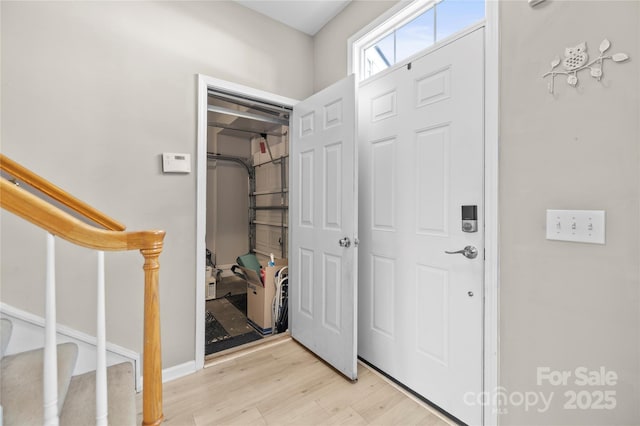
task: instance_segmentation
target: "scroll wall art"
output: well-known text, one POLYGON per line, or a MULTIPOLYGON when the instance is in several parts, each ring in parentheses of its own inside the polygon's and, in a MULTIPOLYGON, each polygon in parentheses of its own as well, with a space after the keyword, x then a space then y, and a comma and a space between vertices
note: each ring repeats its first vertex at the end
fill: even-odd
POLYGON ((592 77, 598 81, 602 80, 604 63, 608 60, 618 63, 626 61, 630 58, 626 53, 617 53, 610 55, 605 54, 609 49, 611 45, 609 39, 604 39, 600 44, 598 57, 590 61, 588 56, 586 42, 581 43, 573 47, 566 48, 564 54, 564 59, 561 60, 557 55, 552 62, 550 71, 546 73, 541 77, 546 78, 550 76, 551 80, 548 84, 549 93, 554 94, 556 76, 566 76, 566 81, 571 87, 577 87, 579 80, 578 76, 581 71, 589 70, 592 77), (562 63, 562 69, 557 69, 562 63))

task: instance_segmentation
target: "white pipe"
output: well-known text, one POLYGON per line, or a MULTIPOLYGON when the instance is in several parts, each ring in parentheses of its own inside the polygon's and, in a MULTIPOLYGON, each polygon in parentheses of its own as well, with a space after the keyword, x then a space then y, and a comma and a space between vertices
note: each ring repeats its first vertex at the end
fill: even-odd
POLYGON ((96 346, 96 425, 101 426, 106 426, 108 423, 108 406, 107 383, 106 348, 106 330, 105 307, 105 276, 104 251, 98 251, 97 301, 97 307, 96 311, 97 315, 96 346))
POLYGON ((44 373, 43 383, 44 407, 44 424, 48 426, 57 426, 59 422, 58 415, 58 397, 57 393, 58 387, 56 325, 56 299, 55 276, 55 237, 51 234, 47 232, 46 275, 45 302, 45 334, 44 363, 43 367, 44 373))
POLYGON ((275 294, 272 303, 272 334, 277 334, 276 325, 278 317, 279 312, 282 307, 282 287, 285 281, 289 282, 288 281, 288 265, 279 270, 276 274, 275 287, 275 294))

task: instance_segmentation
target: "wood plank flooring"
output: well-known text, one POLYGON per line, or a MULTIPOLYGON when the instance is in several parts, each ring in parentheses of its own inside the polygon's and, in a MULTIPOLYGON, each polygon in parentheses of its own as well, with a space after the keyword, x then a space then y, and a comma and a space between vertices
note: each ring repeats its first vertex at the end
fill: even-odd
MULTIPOLYGON (((211 365, 195 374, 164 384, 164 411, 166 425, 413 425, 437 426, 453 424, 431 409, 403 392, 376 373, 362 365, 358 366, 359 381, 352 383, 291 339, 285 339, 209 361, 211 365)), ((139 425, 141 422, 141 398, 138 394, 137 403, 139 425)))

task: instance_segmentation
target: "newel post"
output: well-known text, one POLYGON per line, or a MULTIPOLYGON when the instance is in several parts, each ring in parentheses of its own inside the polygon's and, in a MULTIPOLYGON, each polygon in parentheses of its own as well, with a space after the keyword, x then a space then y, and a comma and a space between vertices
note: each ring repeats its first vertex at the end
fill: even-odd
POLYGON ((164 419, 162 407, 162 372, 159 293, 159 263, 158 259, 163 247, 140 250, 145 259, 143 268, 145 276, 144 305, 144 336, 143 359, 143 425, 159 425, 164 419))

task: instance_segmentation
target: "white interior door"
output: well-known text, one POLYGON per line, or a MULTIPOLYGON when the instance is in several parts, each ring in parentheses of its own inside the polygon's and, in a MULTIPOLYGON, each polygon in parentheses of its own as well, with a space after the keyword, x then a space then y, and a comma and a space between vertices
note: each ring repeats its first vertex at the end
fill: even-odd
POLYGON ((356 329, 357 308, 357 205, 355 123, 355 88, 353 75, 318 93, 294 106, 291 123, 290 168, 290 247, 289 304, 290 326, 292 337, 304 345, 352 380, 357 378, 357 340, 356 329))
POLYGON ((413 61, 410 66, 400 68, 359 87, 359 124, 360 212, 359 355, 410 388, 468 424, 481 424, 483 407, 467 403, 469 391, 475 398, 482 390, 483 256, 484 249, 483 214, 483 29, 478 29, 413 61), (477 205, 478 232, 463 232, 461 224, 462 205, 477 205), (476 247, 477 257, 446 253, 463 249, 467 246, 476 247))

